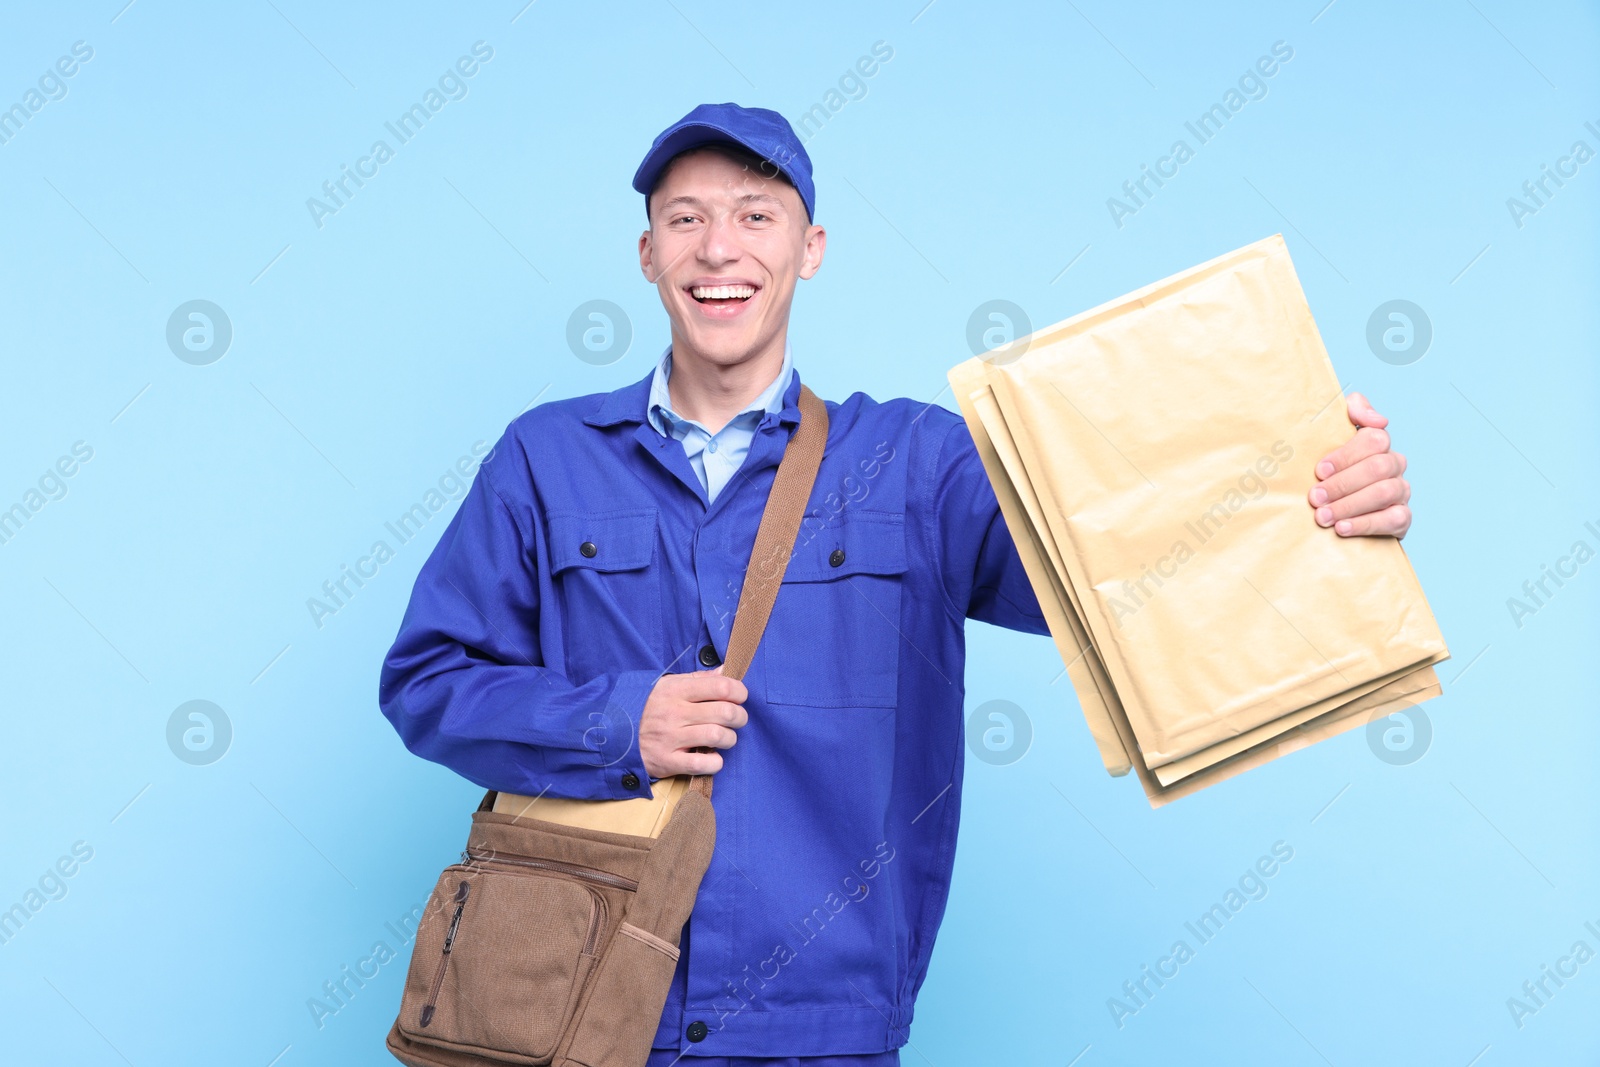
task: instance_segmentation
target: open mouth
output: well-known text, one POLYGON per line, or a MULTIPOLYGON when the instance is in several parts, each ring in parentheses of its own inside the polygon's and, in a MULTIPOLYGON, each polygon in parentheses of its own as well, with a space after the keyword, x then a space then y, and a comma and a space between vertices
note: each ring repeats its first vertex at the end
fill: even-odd
POLYGON ((730 309, 742 306, 759 291, 759 287, 747 284, 730 284, 709 286, 690 286, 689 291, 692 298, 702 305, 715 309, 730 309))

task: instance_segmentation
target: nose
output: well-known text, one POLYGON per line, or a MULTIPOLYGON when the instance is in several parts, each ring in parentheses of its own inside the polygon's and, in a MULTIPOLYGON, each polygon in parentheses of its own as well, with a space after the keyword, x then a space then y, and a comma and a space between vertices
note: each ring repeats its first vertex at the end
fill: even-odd
POLYGON ((709 266, 719 266, 738 259, 740 255, 737 232, 729 213, 718 213, 711 218, 703 231, 698 251, 700 260, 709 266))

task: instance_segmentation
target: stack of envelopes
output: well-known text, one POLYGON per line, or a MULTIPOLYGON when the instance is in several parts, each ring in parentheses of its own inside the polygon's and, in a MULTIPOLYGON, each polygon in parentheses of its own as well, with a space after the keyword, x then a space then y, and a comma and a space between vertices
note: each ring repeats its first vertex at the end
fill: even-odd
POLYGON ((1441 694, 1433 665, 1449 653, 1401 543, 1392 537, 1342 537, 1316 524, 1307 499, 1318 460, 1353 436, 1343 394, 1280 234, 1275 235, 1129 294, 953 368, 950 381, 1103 759, 1113 776, 1134 769, 1154 807, 1264 762, 1441 694))

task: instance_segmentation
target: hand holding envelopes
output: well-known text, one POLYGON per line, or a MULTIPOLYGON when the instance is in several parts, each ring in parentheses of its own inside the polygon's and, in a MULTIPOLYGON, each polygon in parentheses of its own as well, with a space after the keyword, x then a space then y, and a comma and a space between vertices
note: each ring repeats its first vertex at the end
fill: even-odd
POLYGON ((1135 768, 1153 807, 1441 692, 1432 666, 1448 651, 1401 544, 1393 537, 1342 537, 1315 524, 1305 495, 1316 482, 1315 464, 1353 434, 1341 390, 1281 237, 1275 235, 1112 301, 950 370, 951 383, 1107 768, 1114 776, 1135 768))

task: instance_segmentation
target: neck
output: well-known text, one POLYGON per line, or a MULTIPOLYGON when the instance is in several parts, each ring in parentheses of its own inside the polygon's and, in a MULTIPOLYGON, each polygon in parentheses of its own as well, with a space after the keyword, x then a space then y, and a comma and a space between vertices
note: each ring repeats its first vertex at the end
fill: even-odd
POLYGON ((713 361, 690 346, 673 330, 672 371, 668 380, 668 389, 674 410, 682 416, 700 422, 715 434, 773 382, 783 365, 786 331, 780 331, 768 344, 733 363, 724 364, 713 361))

